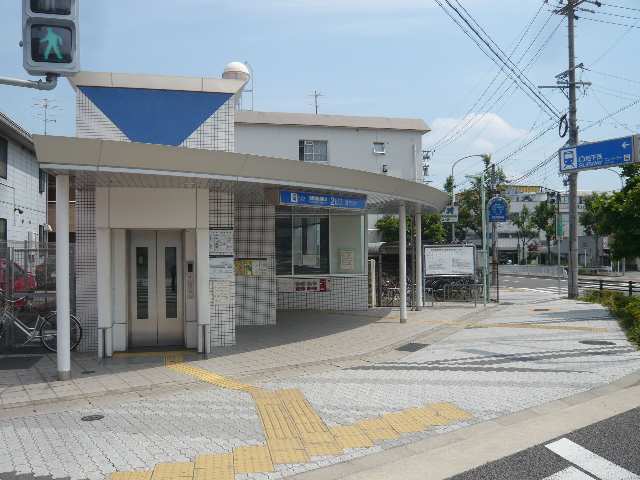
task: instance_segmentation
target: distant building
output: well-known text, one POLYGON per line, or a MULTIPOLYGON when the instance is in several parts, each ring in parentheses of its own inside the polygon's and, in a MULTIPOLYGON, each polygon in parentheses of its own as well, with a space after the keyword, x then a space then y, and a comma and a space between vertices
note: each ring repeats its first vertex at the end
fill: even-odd
POLYGON ((27 131, 7 116, 0 112, 0 242, 28 241, 34 243, 38 241, 45 241, 47 234, 47 210, 46 206, 47 174, 40 170, 31 136, 27 131))
MULTIPOLYGON (((423 183, 422 137, 431 130, 422 119, 405 118, 373 117, 273 112, 237 111, 235 119, 236 152, 263 155, 322 165, 329 165, 391 176, 414 182, 423 183)), ((382 215, 368 215, 368 241, 373 243, 381 241, 380 235, 374 224, 382 215)))

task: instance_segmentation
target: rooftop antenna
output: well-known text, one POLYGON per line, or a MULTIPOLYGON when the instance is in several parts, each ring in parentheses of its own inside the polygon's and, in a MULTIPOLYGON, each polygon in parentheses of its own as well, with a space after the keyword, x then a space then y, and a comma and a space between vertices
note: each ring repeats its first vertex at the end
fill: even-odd
POLYGON ((322 94, 322 93, 316 90, 314 90, 312 94, 311 94, 308 96, 314 97, 315 113, 317 116, 319 112, 319 98, 325 95, 322 94))
POLYGON ((33 106, 43 111, 38 112, 37 116, 43 120, 44 128, 44 135, 46 136, 48 133, 48 124, 52 123, 56 123, 56 119, 51 118, 51 116, 55 110, 59 110, 60 108, 55 102, 45 97, 33 104, 33 106))

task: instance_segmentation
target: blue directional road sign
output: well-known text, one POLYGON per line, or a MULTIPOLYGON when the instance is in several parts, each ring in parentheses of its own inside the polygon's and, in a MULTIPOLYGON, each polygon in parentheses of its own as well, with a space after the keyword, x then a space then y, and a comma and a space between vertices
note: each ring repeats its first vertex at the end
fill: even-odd
POLYGON ((489 202, 487 207, 488 213, 488 222, 508 222, 509 207, 508 203, 506 199, 502 197, 493 197, 489 202))
POLYGON ((597 142, 582 144, 572 148, 564 148, 559 151, 561 173, 569 173, 582 170, 588 170, 612 167, 618 167, 640 161, 640 156, 637 151, 640 146, 640 137, 636 136, 630 136, 597 142))

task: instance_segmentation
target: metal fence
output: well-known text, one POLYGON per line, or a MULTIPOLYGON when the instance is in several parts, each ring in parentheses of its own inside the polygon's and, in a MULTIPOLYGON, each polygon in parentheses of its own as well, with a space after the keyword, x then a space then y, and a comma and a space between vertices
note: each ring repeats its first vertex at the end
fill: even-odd
POLYGON ((623 293, 629 296, 640 295, 640 282, 608 280, 604 279, 582 280, 579 280, 579 288, 583 291, 591 290, 592 291, 596 290, 601 291, 613 291, 623 293))
MULTIPOLYGON (((27 325, 35 321, 38 314, 43 315, 56 309, 56 265, 55 244, 27 242, 8 242, 0 244, 0 289, 2 293, 2 297, 20 301, 16 305, 15 315, 27 325)), ((12 350, 14 346, 23 343, 13 335, 13 326, 6 320, 2 328, 6 329, 0 341, 0 351, 12 350)), ((72 311, 75 305, 75 291, 74 244, 70 248, 70 296, 72 311)))

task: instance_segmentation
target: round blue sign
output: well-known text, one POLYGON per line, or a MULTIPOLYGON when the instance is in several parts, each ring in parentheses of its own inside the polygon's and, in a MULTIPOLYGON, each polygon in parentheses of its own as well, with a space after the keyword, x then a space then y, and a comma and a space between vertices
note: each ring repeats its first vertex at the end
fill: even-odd
POLYGON ((509 213, 509 207, 508 203, 506 199, 502 197, 494 197, 489 201, 487 209, 488 209, 488 222, 507 222, 509 213))

